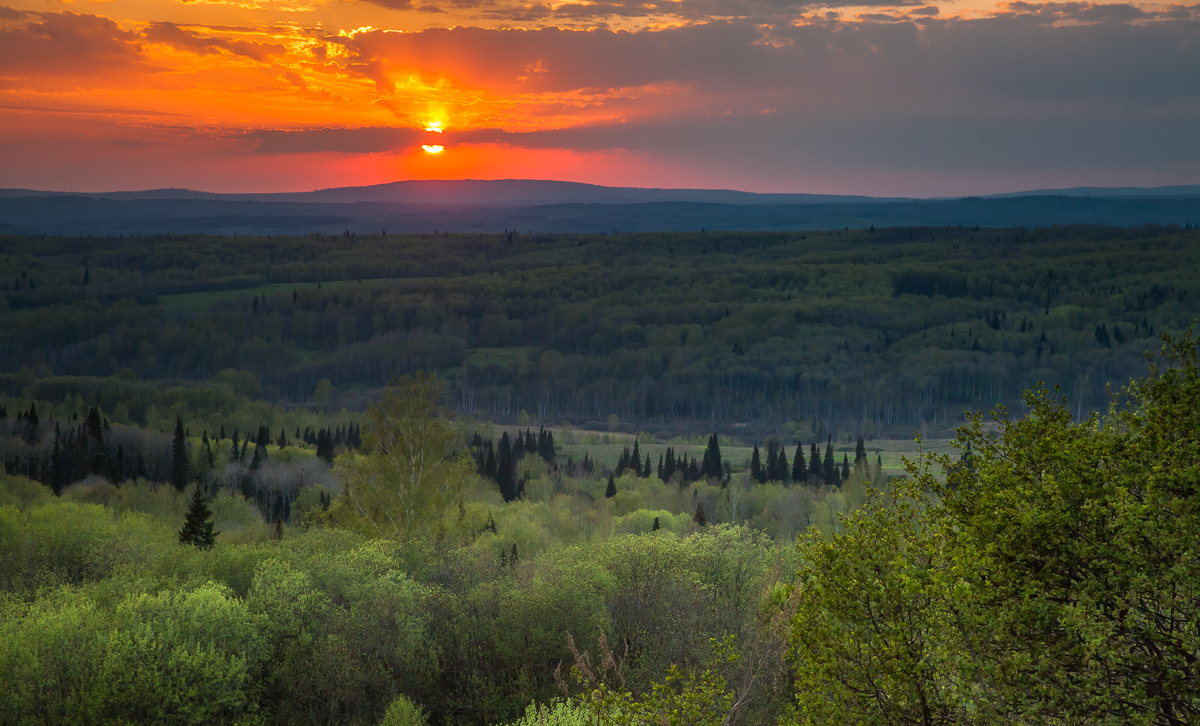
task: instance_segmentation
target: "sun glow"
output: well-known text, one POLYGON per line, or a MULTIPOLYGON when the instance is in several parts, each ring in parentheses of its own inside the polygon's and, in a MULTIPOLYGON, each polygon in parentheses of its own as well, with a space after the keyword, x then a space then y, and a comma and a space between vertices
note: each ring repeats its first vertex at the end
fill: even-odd
POLYGON ((441 133, 443 132, 442 123, 440 120, 435 120, 428 123, 424 131, 430 132, 441 133))
POLYGON ((442 152, 444 147, 440 145, 422 145, 422 149, 426 152, 432 154, 436 154, 442 152))

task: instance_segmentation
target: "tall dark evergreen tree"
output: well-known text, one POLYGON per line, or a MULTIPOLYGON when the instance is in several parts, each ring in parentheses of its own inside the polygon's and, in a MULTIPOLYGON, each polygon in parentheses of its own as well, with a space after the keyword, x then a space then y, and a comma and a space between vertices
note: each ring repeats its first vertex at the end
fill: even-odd
POLYGON ((865 440, 863 436, 859 436, 856 445, 856 457, 854 462, 856 466, 867 459, 867 453, 865 445, 865 440))
POLYGON ((719 445, 715 431, 710 437, 703 459, 702 472, 705 477, 716 478, 720 478, 723 474, 723 467, 719 445))
POLYGON ((642 470, 640 449, 638 440, 636 438, 630 459, 630 467, 633 469, 635 476, 641 476, 642 470))
POLYGON ((835 485, 839 483, 839 478, 832 448, 831 439, 831 434, 828 439, 823 464, 823 476, 826 483, 830 485, 835 485))
POLYGON ((172 443, 172 469, 171 482, 176 489, 181 492, 185 489, 190 479, 189 462, 187 451, 187 444, 181 419, 178 416, 172 443))
POLYGON ((605 492, 605 498, 612 498, 616 496, 617 491, 615 483, 614 476, 610 474, 607 484, 605 492))
POLYGON ((843 463, 841 469, 841 480, 844 481, 849 478, 850 472, 850 467, 848 458, 848 454, 844 454, 843 463))
POLYGON ((183 527, 179 533, 179 540, 181 544, 189 544, 205 550, 210 549, 215 545, 215 537, 220 533, 213 531, 212 513, 208 506, 208 500, 204 495, 198 483, 194 489, 183 527))
POLYGON ((810 445, 809 467, 808 470, 810 482, 816 485, 823 477, 822 461, 819 454, 818 446, 815 440, 810 445))
POLYGON ((517 486, 515 466, 515 454, 513 445, 509 438, 508 433, 503 432, 498 448, 496 480, 503 498, 505 502, 511 502, 517 498, 517 486))
POLYGON ((766 479, 766 474, 762 466, 760 458, 760 453, 757 444, 755 444, 752 453, 750 465, 750 476, 753 481, 759 483, 765 483, 766 479))
POLYGON ((707 518, 702 503, 698 502, 696 511, 693 516, 694 521, 698 526, 703 527, 707 525, 707 518))
POLYGON ((791 477, 792 481, 797 484, 802 484, 806 482, 808 478, 808 472, 803 452, 803 445, 798 443, 796 449, 792 466, 791 477))

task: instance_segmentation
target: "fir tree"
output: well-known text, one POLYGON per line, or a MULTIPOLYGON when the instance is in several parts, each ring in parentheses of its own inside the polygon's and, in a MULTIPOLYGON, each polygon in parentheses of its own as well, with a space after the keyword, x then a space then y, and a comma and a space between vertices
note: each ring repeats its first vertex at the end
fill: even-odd
POLYGON ((660 528, 660 519, 657 515, 653 520, 652 531, 658 531, 660 528))
POLYGON ((861 462, 866 460, 867 454, 864 437, 860 436, 859 435, 856 446, 856 457, 854 462, 856 466, 861 462))
POLYGON ((694 521, 698 526, 703 527, 707 525, 707 518, 703 506, 703 504, 698 502, 696 510, 693 516, 694 521))
POLYGON ((850 472, 850 467, 848 458, 848 454, 844 454, 843 464, 841 470, 841 480, 844 481, 849 478, 850 472))
POLYGON ((607 484, 605 492, 605 498, 612 498, 616 496, 617 491, 614 478, 612 474, 610 474, 607 484))
POLYGON ((212 513, 208 506, 208 500, 204 495, 201 488, 197 483, 193 493, 183 527, 179 533, 179 540, 181 544, 191 544, 203 550, 211 549, 215 544, 215 537, 220 533, 213 531, 212 513))
POLYGON ((809 480, 816 484, 818 479, 822 478, 822 463, 819 455, 818 446, 815 440, 810 444, 810 454, 808 464, 809 480))
POLYGON ((640 476, 642 471, 640 450, 639 447, 639 443, 635 437, 635 441, 632 453, 630 457, 630 466, 633 470, 636 476, 640 476))
POLYGON ((172 473, 171 480, 176 489, 181 492, 185 489, 190 479, 186 446, 186 440, 181 419, 178 416, 173 438, 172 449, 172 473))

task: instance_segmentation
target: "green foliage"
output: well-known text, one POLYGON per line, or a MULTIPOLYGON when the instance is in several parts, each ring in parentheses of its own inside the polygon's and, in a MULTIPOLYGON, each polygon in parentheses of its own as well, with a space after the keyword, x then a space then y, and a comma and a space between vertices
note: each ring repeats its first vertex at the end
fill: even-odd
POLYGON ((977 415, 958 433, 972 457, 922 456, 909 467, 913 480, 845 518, 833 539, 808 537, 799 545, 804 562, 792 594, 797 607, 791 630, 799 722, 816 724, 1000 723, 1185 724, 1200 718, 1200 636, 1193 625, 1200 620, 1200 567, 1192 547, 1200 527, 1196 468, 1200 447, 1200 358, 1191 332, 1164 347, 1162 360, 1115 398, 1106 416, 1075 423, 1064 399, 1042 387, 1026 395, 1031 414, 1018 422, 997 411, 990 427, 977 415))
POLYGON ((329 519, 345 526, 355 527, 374 536, 395 537, 410 536, 435 524, 443 511, 456 501, 474 468, 469 456, 460 449, 457 433, 437 416, 438 382, 431 376, 423 373, 414 378, 402 377, 396 385, 385 388, 381 400, 371 405, 366 414, 368 426, 364 435, 364 454, 346 453, 339 460, 334 473, 343 493, 329 513, 329 519))
POLYGON ((426 726, 427 718, 423 710, 405 696, 398 696, 389 706, 379 726, 426 726))
POLYGON ((545 705, 537 703, 530 704, 527 708, 523 717, 508 724, 508 726, 595 726, 595 719, 589 709, 572 701, 556 699, 545 705))

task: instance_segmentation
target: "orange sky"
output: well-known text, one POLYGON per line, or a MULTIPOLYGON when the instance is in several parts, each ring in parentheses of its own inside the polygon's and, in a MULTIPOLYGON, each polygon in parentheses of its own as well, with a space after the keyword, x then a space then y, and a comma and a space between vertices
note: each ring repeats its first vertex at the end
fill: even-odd
POLYGON ((172 186, 219 191, 283 191, 421 178, 548 178, 634 186, 729 187, 763 191, 928 195, 987 192, 1056 185, 1200 183, 1200 87, 1200 5, 967 3, 848 6, 765 0, 589 1, 544 4, 486 0, 426 3, 422 0, 19 0, 0 9, 0 187, 98 191, 172 186), (438 155, 420 150, 431 143, 445 147, 438 155), (436 120, 445 133, 425 131, 436 120))

